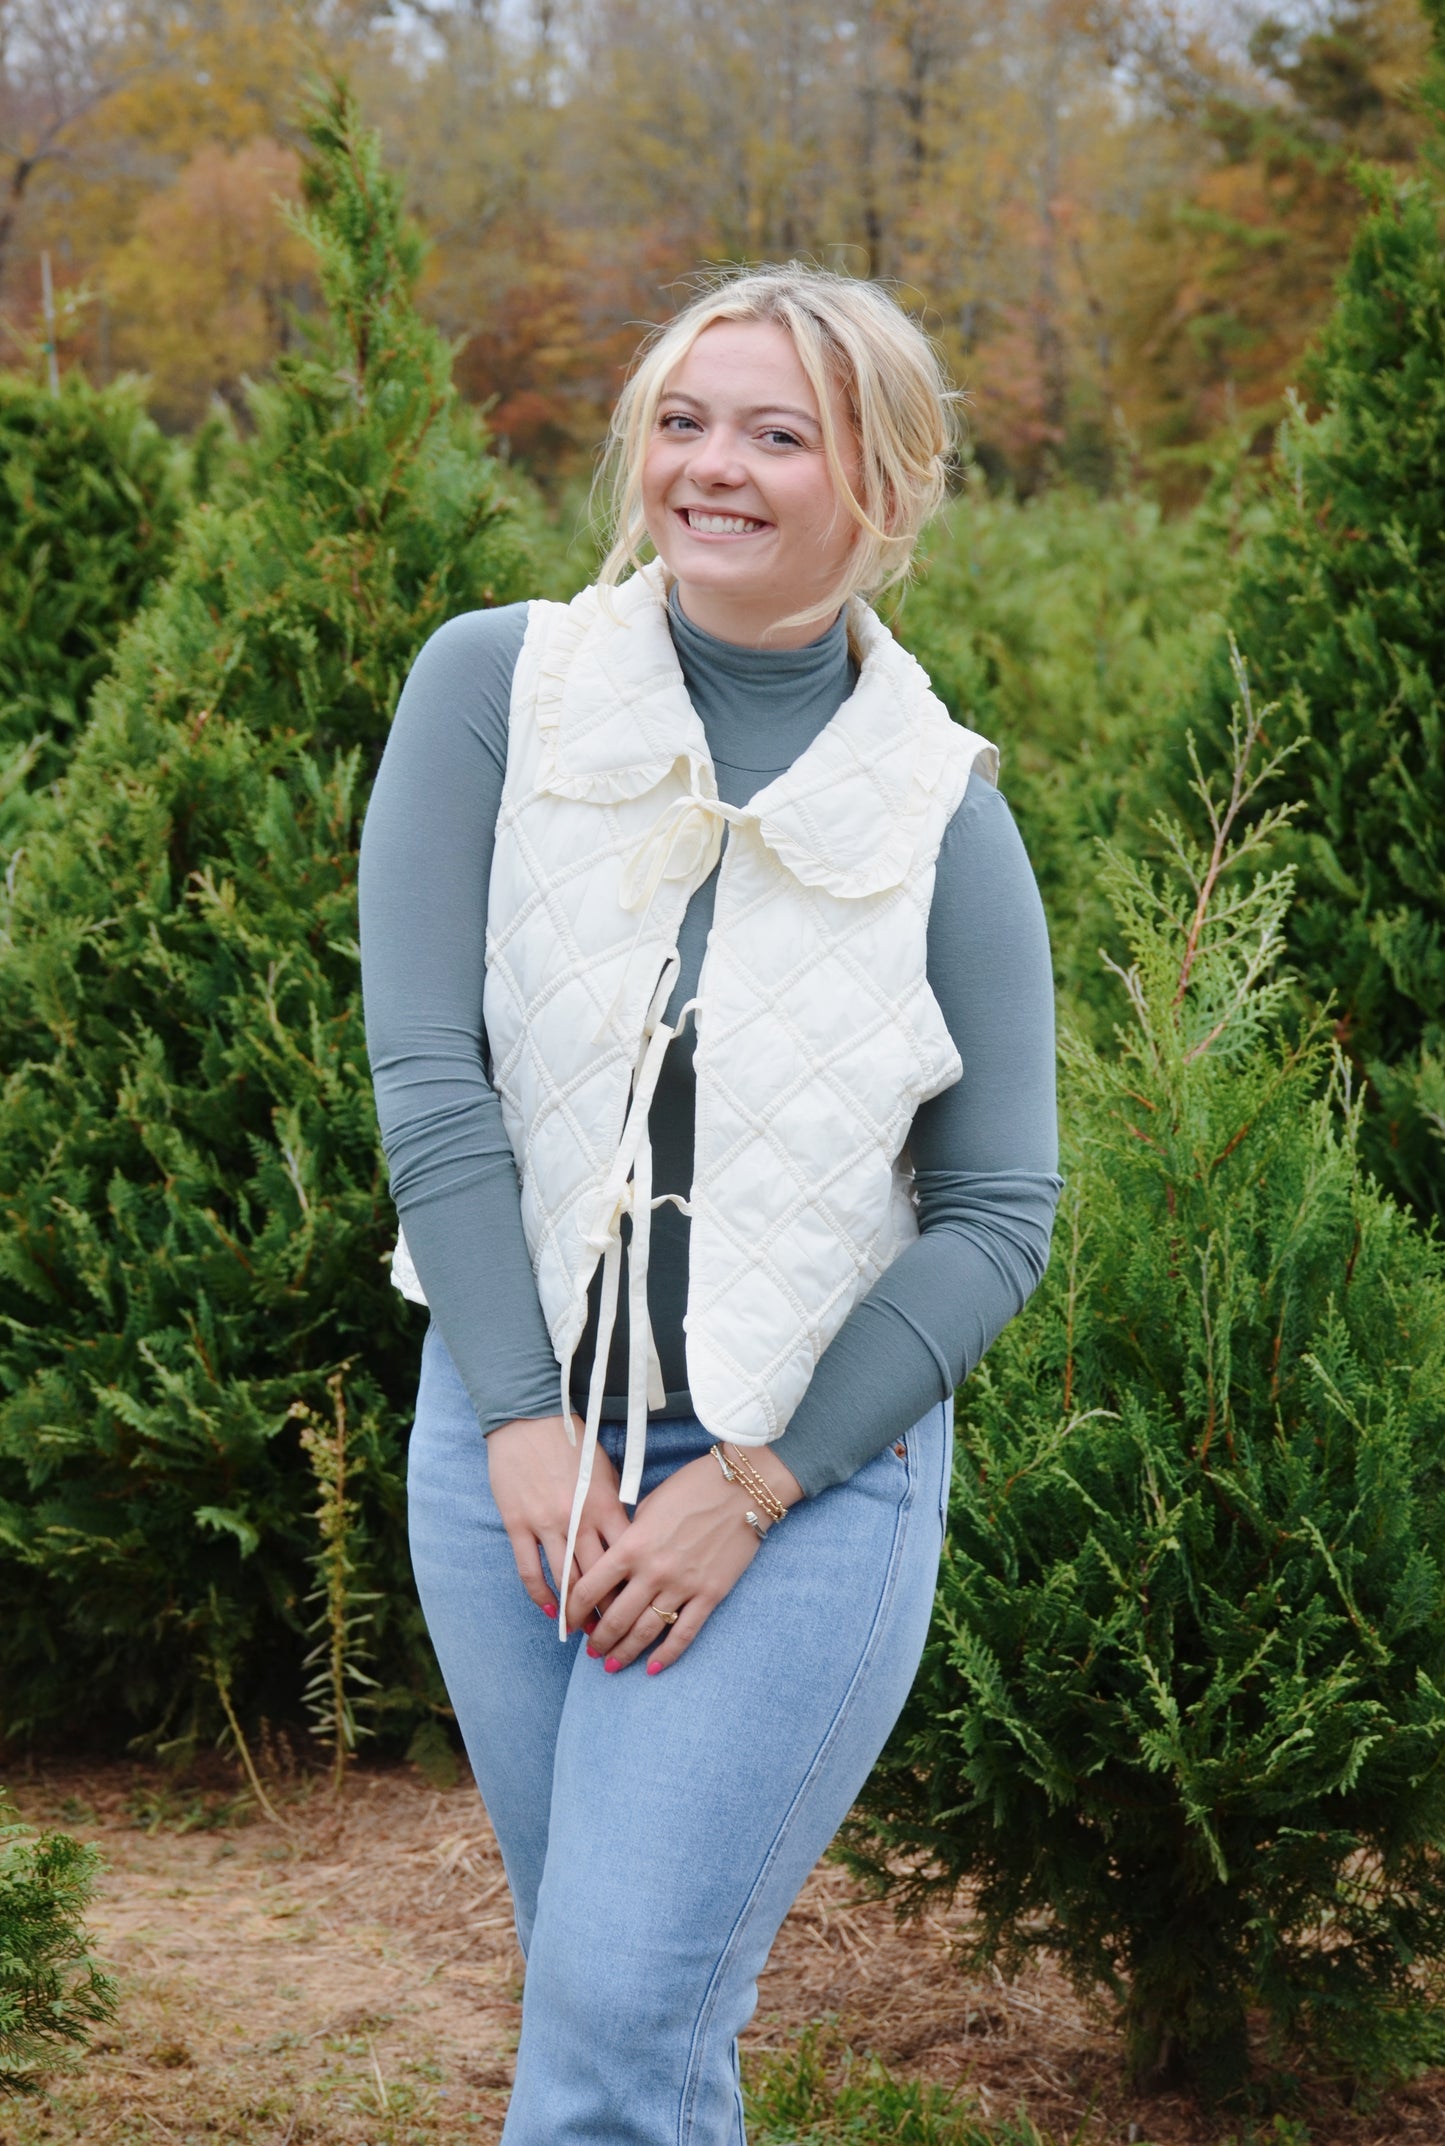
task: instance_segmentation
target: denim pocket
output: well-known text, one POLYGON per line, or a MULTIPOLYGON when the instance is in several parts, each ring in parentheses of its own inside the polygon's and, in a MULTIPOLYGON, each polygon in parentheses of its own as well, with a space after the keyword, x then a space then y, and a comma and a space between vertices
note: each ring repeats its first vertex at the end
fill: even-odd
POLYGON ((920 1492, 926 1490, 929 1466, 936 1468, 934 1499, 942 1530, 946 1533, 952 1481, 952 1464, 954 1447, 953 1396, 939 1404, 944 1419, 940 1425, 930 1412, 904 1436, 883 1450, 896 1464, 906 1480, 920 1492), (940 1451, 935 1452, 934 1438, 941 1430, 940 1451))

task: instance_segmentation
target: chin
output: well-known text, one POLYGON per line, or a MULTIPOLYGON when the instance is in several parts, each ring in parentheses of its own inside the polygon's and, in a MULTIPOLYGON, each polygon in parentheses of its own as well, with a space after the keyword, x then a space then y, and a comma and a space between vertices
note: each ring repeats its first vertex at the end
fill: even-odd
POLYGON ((695 588, 742 593, 749 590, 775 590, 776 579, 754 565, 719 557, 714 553, 698 557, 671 547, 671 555, 663 554, 665 566, 673 579, 695 588))

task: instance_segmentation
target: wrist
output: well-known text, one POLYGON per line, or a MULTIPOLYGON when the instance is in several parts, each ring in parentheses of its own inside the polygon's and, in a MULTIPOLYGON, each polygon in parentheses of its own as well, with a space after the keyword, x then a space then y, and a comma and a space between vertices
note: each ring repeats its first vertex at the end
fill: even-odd
POLYGON ((786 1464, 767 1446, 740 1448, 746 1461, 785 1508, 789 1508, 802 1500, 804 1493, 796 1478, 786 1464))
MULTIPOLYGON (((511 1419, 497 1426, 485 1435, 489 1440, 513 1432, 543 1432, 550 1428, 569 1434, 568 1420, 557 1414, 543 1417, 511 1419)), ((572 1431, 580 1433, 582 1427, 580 1418, 574 1414, 571 1420, 572 1431)))

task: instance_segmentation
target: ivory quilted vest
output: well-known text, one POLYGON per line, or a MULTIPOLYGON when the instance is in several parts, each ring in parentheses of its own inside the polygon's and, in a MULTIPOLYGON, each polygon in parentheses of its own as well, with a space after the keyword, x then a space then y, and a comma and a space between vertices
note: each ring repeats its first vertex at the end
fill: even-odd
MULTIPOLYGON (((647 1114, 662 1054, 676 1029, 661 1018, 677 974, 676 939, 688 901, 721 857, 714 922, 691 1011, 696 1021, 696 1122, 685 1355, 694 1410, 714 1436, 755 1447, 781 1435, 823 1351, 850 1311, 917 1230, 905 1144, 916 1108, 959 1078, 961 1063, 926 978, 926 935, 938 845, 973 770, 996 779, 995 748, 950 720, 922 670, 864 605, 850 619, 862 667, 855 691, 796 762, 741 809, 720 803, 703 728, 689 701, 668 626, 663 570, 652 565, 616 590, 587 589, 569 605, 533 602, 512 691, 508 760, 491 877, 484 1013, 495 1082, 518 1168, 523 1220, 544 1311, 563 1371, 562 1410, 593 1273, 603 1261, 603 1304, 586 1445, 594 1441, 621 1269, 621 1215, 633 1217, 627 1256, 632 1351, 624 1499, 636 1497, 647 1404, 662 1402, 646 1309, 646 1265, 652 1196, 647 1114)), ((396 1279, 421 1296, 402 1246, 396 1279)))

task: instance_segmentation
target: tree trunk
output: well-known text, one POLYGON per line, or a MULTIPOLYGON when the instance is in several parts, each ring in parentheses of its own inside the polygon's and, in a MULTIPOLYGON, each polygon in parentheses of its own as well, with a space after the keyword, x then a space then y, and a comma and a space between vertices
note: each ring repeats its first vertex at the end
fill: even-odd
POLYGON ((33 159, 21 157, 16 160, 12 170, 3 205, 0 209, 0 297, 4 293, 11 249, 27 184, 34 167, 33 159))
POLYGON ((1068 415, 1068 369, 1062 325, 1059 265, 1060 237, 1056 204, 1061 181, 1060 106, 1061 87, 1057 39, 1048 37, 1040 97, 1041 156, 1038 171, 1039 217, 1039 255, 1035 299, 1034 338, 1041 393, 1041 416, 1051 448, 1056 452, 1065 444, 1068 415))
POLYGON ((1197 1898, 1181 1903, 1176 1917, 1132 1958, 1124 2020, 1128 2068, 1136 2083, 1147 2089, 1186 2092, 1210 2109, 1241 2109, 1248 2100, 1249 2061, 1246 2019, 1237 1961, 1215 1926, 1207 1902, 1197 1898))
POLYGON ((864 243, 868 254, 866 273, 875 278, 889 274, 887 225, 882 203, 879 167, 880 141, 879 112, 882 92, 880 43, 875 4, 861 10, 859 64, 861 72, 859 87, 860 116, 859 175, 864 243))

